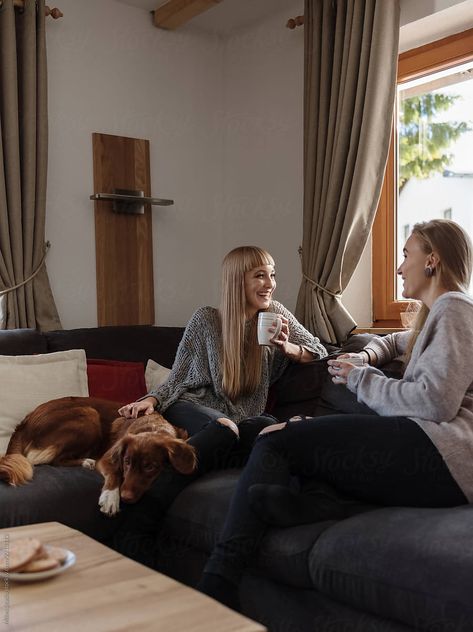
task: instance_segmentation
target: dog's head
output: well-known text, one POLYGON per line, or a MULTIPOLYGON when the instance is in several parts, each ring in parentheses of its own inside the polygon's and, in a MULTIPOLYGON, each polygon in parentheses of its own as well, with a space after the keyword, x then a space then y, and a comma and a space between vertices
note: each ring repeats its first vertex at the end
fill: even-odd
POLYGON ((157 434, 145 433, 136 435, 130 434, 126 435, 118 442, 114 456, 119 461, 123 475, 123 480, 120 490, 121 500, 127 503, 134 503, 138 501, 162 472, 165 466, 169 464, 179 473, 187 475, 193 473, 197 465, 197 460, 195 449, 183 440, 157 434))

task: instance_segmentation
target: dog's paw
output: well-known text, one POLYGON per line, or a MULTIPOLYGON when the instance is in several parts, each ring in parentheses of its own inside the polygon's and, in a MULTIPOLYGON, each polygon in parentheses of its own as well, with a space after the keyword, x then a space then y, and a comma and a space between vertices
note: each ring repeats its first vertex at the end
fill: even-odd
POLYGON ((100 511, 105 514, 109 516, 113 516, 119 512, 120 498, 120 493, 118 488, 110 490, 103 490, 100 496, 99 501, 100 511))
POLYGON ((82 461, 82 467, 86 468, 87 469, 94 470, 95 468, 96 461, 95 460, 90 458, 87 458, 82 461))

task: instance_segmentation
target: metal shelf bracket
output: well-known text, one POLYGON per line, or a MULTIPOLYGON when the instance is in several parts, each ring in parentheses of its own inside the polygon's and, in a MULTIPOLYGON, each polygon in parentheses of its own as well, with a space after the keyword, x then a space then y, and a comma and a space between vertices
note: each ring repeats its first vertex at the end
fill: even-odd
POLYGON ((90 200, 101 201, 113 201, 113 211, 117 213, 138 214, 144 214, 144 204, 164 206, 169 206, 174 204, 173 200, 149 197, 144 197, 144 191, 135 190, 115 189, 113 193, 95 193, 90 196, 90 200))

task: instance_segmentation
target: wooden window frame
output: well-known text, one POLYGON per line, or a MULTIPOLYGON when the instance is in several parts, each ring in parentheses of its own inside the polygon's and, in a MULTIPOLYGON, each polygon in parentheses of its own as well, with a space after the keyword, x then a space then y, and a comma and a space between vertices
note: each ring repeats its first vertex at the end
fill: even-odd
MULTIPOLYGON (((384 180, 372 232, 372 271, 373 305, 373 327, 400 327, 400 313, 406 309, 408 301, 396 299, 396 237, 397 197, 396 193, 397 177, 396 133, 397 111, 394 111, 393 129, 384 180)), ((397 84, 401 84, 437 70, 442 70, 473 59, 473 29, 468 30, 409 51, 399 55, 397 84)))

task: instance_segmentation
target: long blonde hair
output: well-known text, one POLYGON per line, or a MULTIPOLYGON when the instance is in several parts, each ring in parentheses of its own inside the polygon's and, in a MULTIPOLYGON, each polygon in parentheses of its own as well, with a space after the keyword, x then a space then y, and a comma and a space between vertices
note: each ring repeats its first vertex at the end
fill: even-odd
MULTIPOLYGON (((427 254, 435 253, 439 259, 434 271, 439 281, 440 286, 449 291, 468 292, 471 279, 473 254, 471 241, 465 230, 454 221, 445 219, 436 219, 426 222, 415 224, 411 233, 419 240, 422 250, 427 254)), ((417 313, 404 361, 406 366, 409 361, 414 345, 424 325, 429 313, 429 308, 423 303, 417 313)))
POLYGON ((268 252, 261 248, 253 246, 241 246, 230 251, 223 260, 220 311, 222 331, 222 388, 231 400, 235 401, 240 395, 254 392, 260 383, 264 348, 257 344, 257 319, 253 318, 249 325, 250 329, 245 343, 246 307, 245 280, 245 273, 259 266, 266 265, 274 265, 274 260, 268 252))

